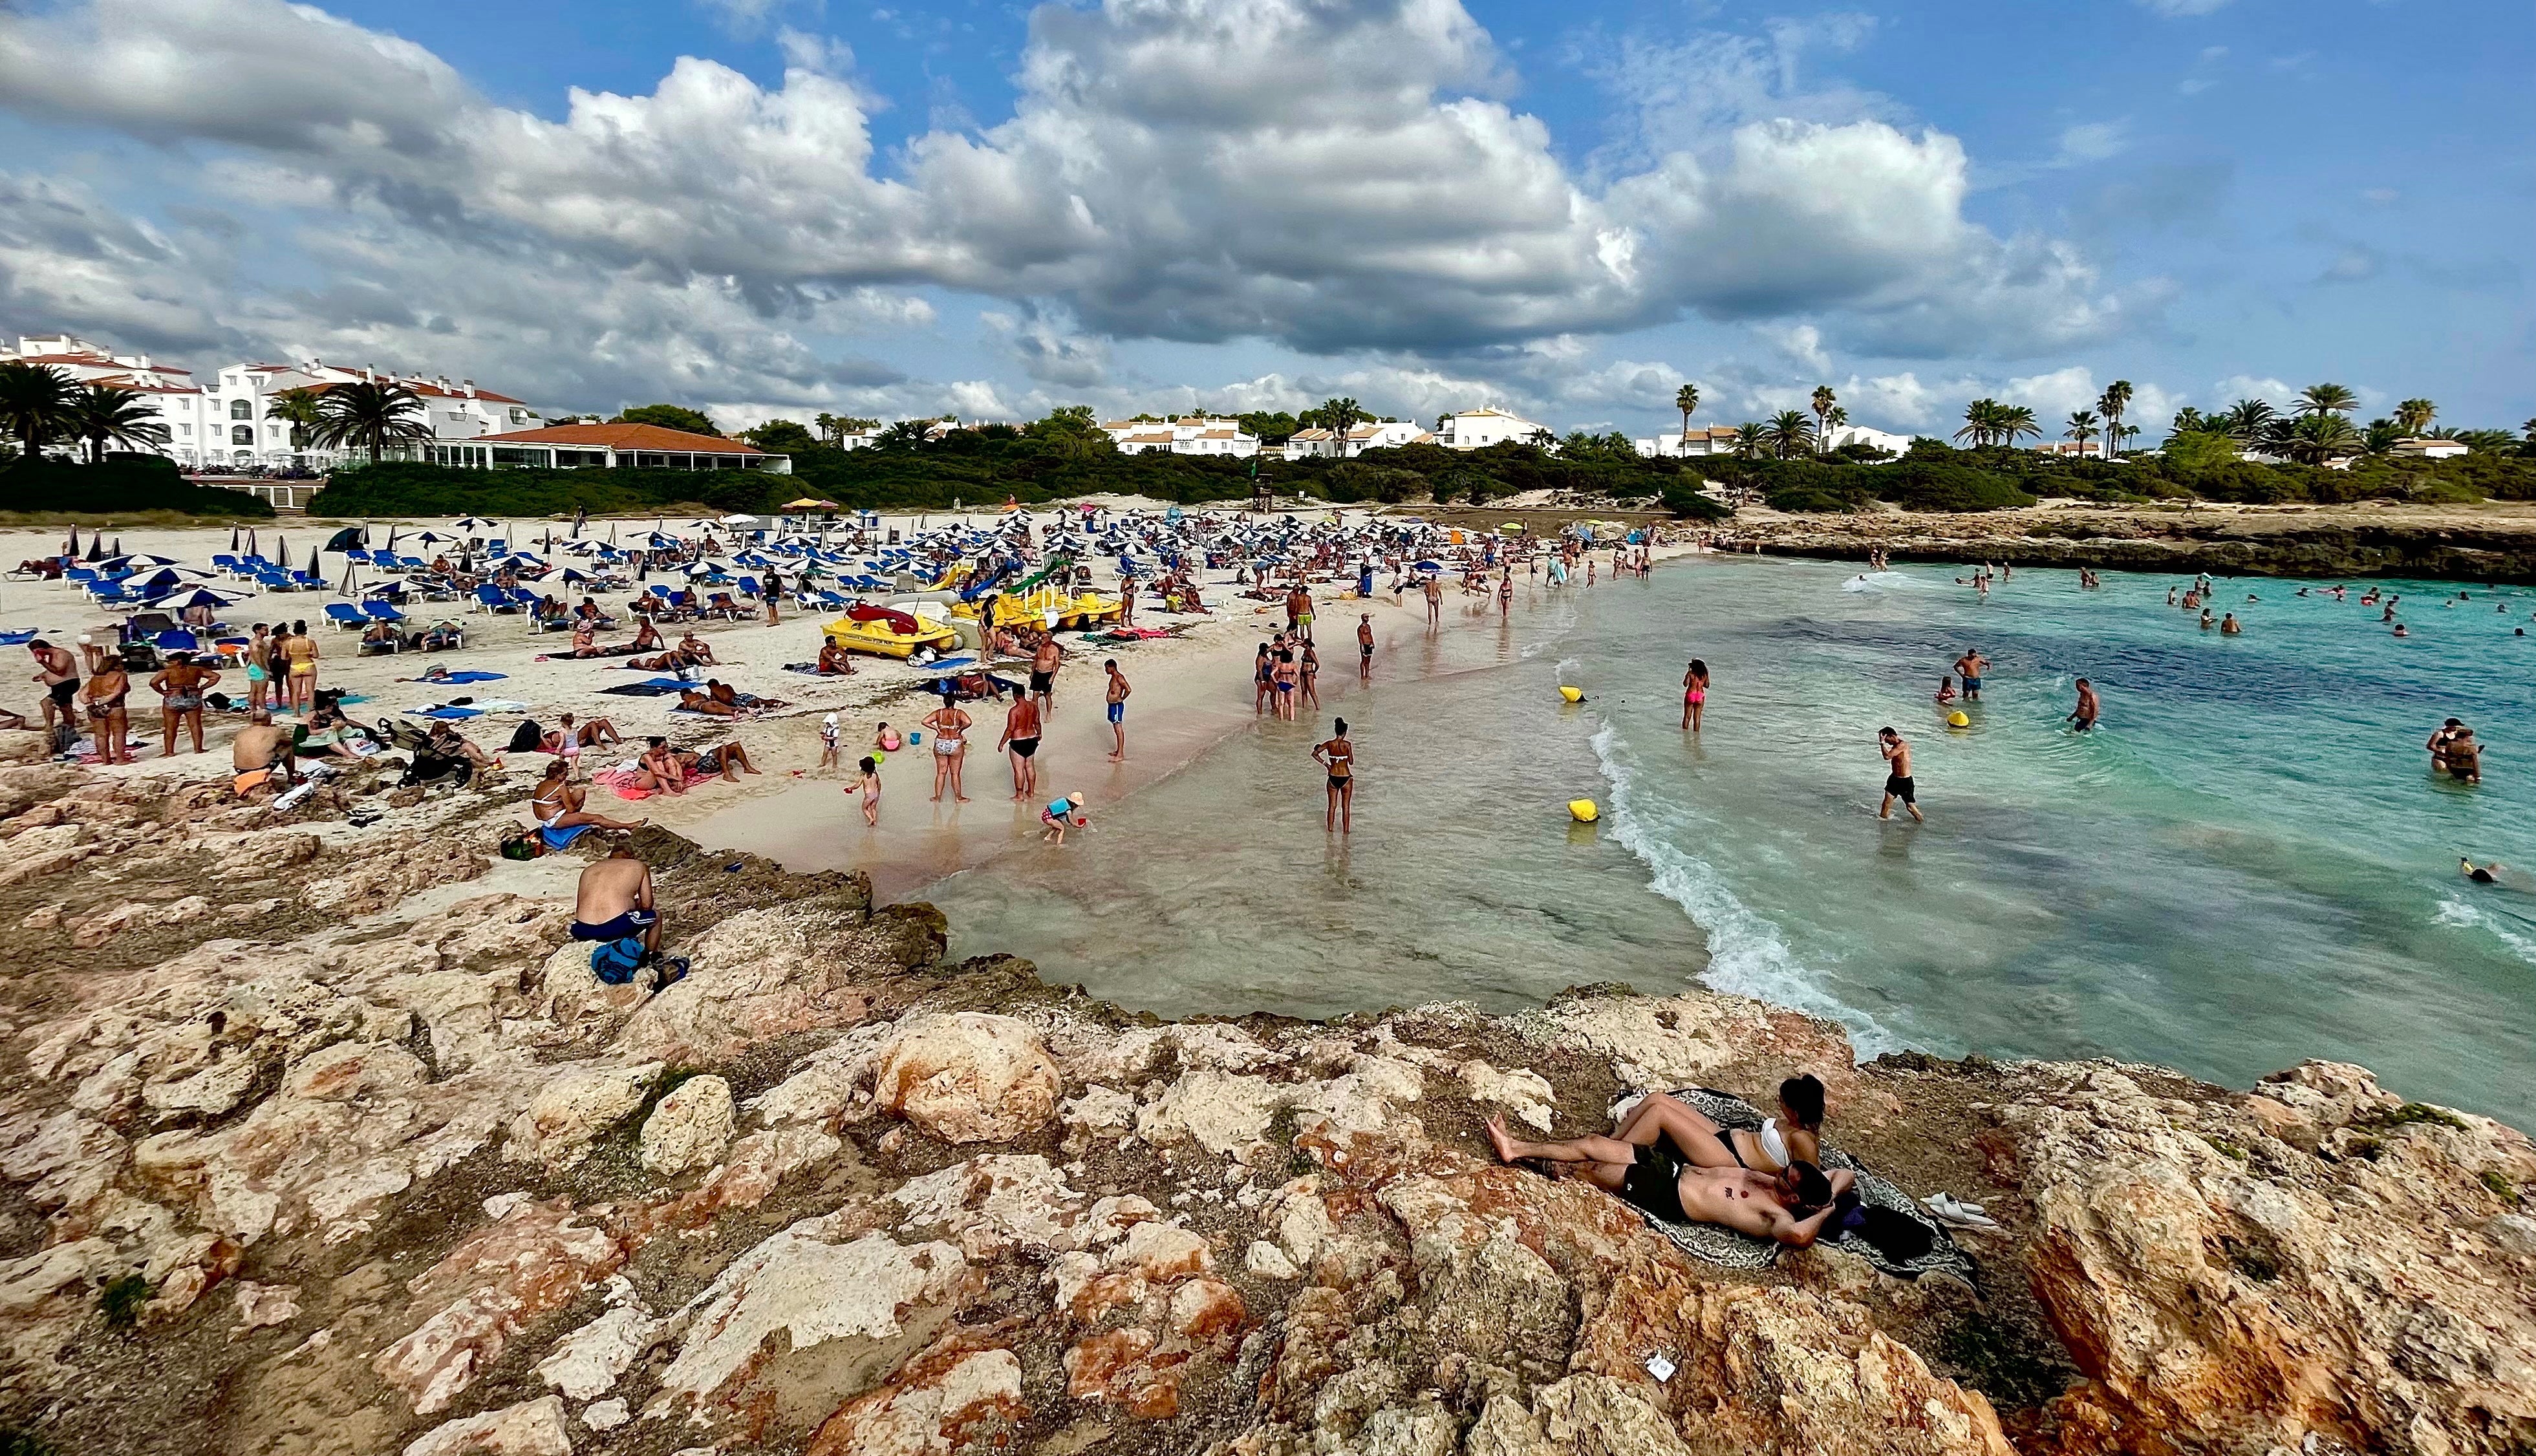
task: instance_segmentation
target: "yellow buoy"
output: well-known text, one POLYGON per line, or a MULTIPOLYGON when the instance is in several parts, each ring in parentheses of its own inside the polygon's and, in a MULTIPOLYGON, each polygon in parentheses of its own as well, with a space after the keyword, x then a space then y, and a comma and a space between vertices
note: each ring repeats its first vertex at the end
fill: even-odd
POLYGON ((1949 727, 1956 728, 1970 728, 1971 722, 1967 714, 1959 710, 1950 714, 1946 721, 1949 727))
POLYGON ((1564 701, 1572 704, 1581 702, 1583 695, 1580 688, 1563 684, 1558 687, 1558 692, 1564 701))
POLYGON ((1599 808, 1595 801, 1589 798, 1581 798, 1569 802, 1568 807, 1574 820, 1581 823, 1593 823, 1599 819, 1599 808))

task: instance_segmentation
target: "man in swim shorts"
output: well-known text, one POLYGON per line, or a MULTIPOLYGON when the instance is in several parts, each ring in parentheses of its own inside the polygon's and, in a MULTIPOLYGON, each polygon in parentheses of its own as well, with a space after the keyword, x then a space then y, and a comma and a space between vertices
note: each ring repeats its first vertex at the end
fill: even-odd
POLYGON ((664 927, 655 901, 651 871, 629 847, 620 844, 604 858, 587 867, 580 876, 570 934, 575 941, 604 942, 639 936, 648 952, 659 952, 664 927))
POLYGON ((1841 1196, 1856 1180, 1848 1169, 1827 1173, 1812 1163, 1799 1161, 1772 1173, 1746 1168, 1704 1117, 1672 1097, 1658 1093, 1642 1100, 1608 1137, 1590 1136, 1558 1142, 1530 1142, 1512 1138, 1500 1115, 1489 1118, 1484 1128, 1496 1156, 1508 1164, 1530 1159, 1578 1166, 1583 1178, 1658 1220, 1674 1224, 1710 1223, 1802 1249, 1819 1238, 1841 1196))
POLYGON ((1889 819, 1896 798, 1901 801, 1915 822, 1925 822, 1925 817, 1916 804, 1916 786, 1912 771, 1910 746, 1894 728, 1887 726, 1878 731, 1880 753, 1888 765, 1888 777, 1884 786, 1878 819, 1889 819))
POLYGON ((1052 688, 1054 678, 1061 665, 1062 650, 1050 633, 1043 638, 1034 655, 1030 678, 1030 695, 1036 699, 1043 715, 1052 714, 1052 688))
POLYGON ((1115 742, 1110 762, 1123 762, 1125 743, 1123 722, 1126 700, 1133 690, 1114 659, 1105 660, 1105 670, 1108 676, 1107 695, 1107 716, 1112 728, 1115 742))
POLYGON ((286 783, 294 767, 290 734, 275 726, 270 710, 259 709, 250 714, 250 724, 232 739, 232 793, 242 798, 273 784, 278 776, 286 783))
POLYGON ((1357 639, 1360 650, 1360 681, 1369 684, 1371 665, 1375 649, 1374 631, 1370 625, 1370 613, 1362 613, 1357 633, 1357 639))
POLYGON ((2076 706, 2067 717, 2076 731, 2084 732, 2092 729, 2100 713, 2099 700, 2087 678, 2076 678, 2075 686, 2077 695, 2076 706))
POLYGON ((63 722, 76 726, 78 721, 74 703, 81 685, 81 675, 77 659, 67 650, 53 646, 43 639, 38 638, 28 644, 38 670, 32 678, 44 688, 42 715, 48 742, 57 713, 63 722))
POLYGON ((1018 695, 1009 710, 999 748, 1008 753, 1014 784, 1013 801, 1020 801, 1037 791, 1036 751, 1040 744, 1042 725, 1039 709, 1027 695, 1018 695))
POLYGON ((1964 699, 1968 702, 1979 702, 1982 677, 1990 664, 1976 649, 1969 648, 1952 665, 1960 677, 1964 699))

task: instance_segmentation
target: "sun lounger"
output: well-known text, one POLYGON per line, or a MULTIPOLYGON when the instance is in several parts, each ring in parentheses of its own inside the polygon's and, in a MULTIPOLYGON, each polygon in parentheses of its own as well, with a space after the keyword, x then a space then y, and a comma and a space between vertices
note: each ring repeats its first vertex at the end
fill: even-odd
POLYGON ((473 594, 479 610, 495 613, 513 613, 523 609, 520 603, 500 588, 487 584, 476 588, 473 594))
POLYGON ((395 623, 406 621, 407 617, 391 603, 378 600, 366 600, 360 603, 360 610, 369 620, 395 623))
POLYGON ((371 620, 357 607, 347 602, 327 602, 324 609, 327 619, 339 630, 349 628, 365 628, 371 620))

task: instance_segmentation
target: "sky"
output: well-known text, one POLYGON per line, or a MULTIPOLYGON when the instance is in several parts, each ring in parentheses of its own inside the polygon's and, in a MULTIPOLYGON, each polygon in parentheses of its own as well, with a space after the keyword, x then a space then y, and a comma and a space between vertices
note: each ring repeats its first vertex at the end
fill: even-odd
POLYGON ((1103 412, 1300 409, 1334 394, 1405 419, 1492 403, 1564 431, 1679 428, 1675 391, 1695 384, 1705 424, 1764 417, 1830 384, 1856 424, 1944 435, 1976 396, 2031 406, 2052 426, 2123 377, 2152 440, 2173 411, 2344 382, 2372 414, 2428 396, 2445 426, 2513 428, 2535 411, 2536 16, 2522 0, 2096 0, 1822 9, 1684 0, 0 0, 0 334, 73 333, 206 371, 239 359, 308 359, 470 378, 558 413, 667 400, 708 410, 726 427, 817 414, 1024 419, 1072 403, 1103 412))

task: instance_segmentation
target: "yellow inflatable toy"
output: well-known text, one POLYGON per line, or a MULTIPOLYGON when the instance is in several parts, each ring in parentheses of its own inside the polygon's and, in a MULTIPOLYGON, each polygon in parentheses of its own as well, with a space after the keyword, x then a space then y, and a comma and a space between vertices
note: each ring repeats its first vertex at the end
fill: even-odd
POLYGON ((1580 823, 1595 823, 1599 818, 1599 807, 1593 799, 1581 798, 1569 802, 1568 807, 1574 820, 1580 823))
POLYGON ((1961 711, 1955 711, 1949 715, 1946 721, 1949 728, 1967 728, 1971 726, 1971 722, 1967 714, 1961 711))
POLYGON ((924 648, 942 653, 956 644, 956 636, 949 627, 925 621, 912 613, 884 607, 857 605, 822 626, 823 635, 837 639, 849 650, 904 659, 924 648))
POLYGON ((1572 704, 1582 702, 1583 696, 1581 689, 1568 685, 1561 684, 1558 688, 1558 693, 1565 702, 1572 704))

